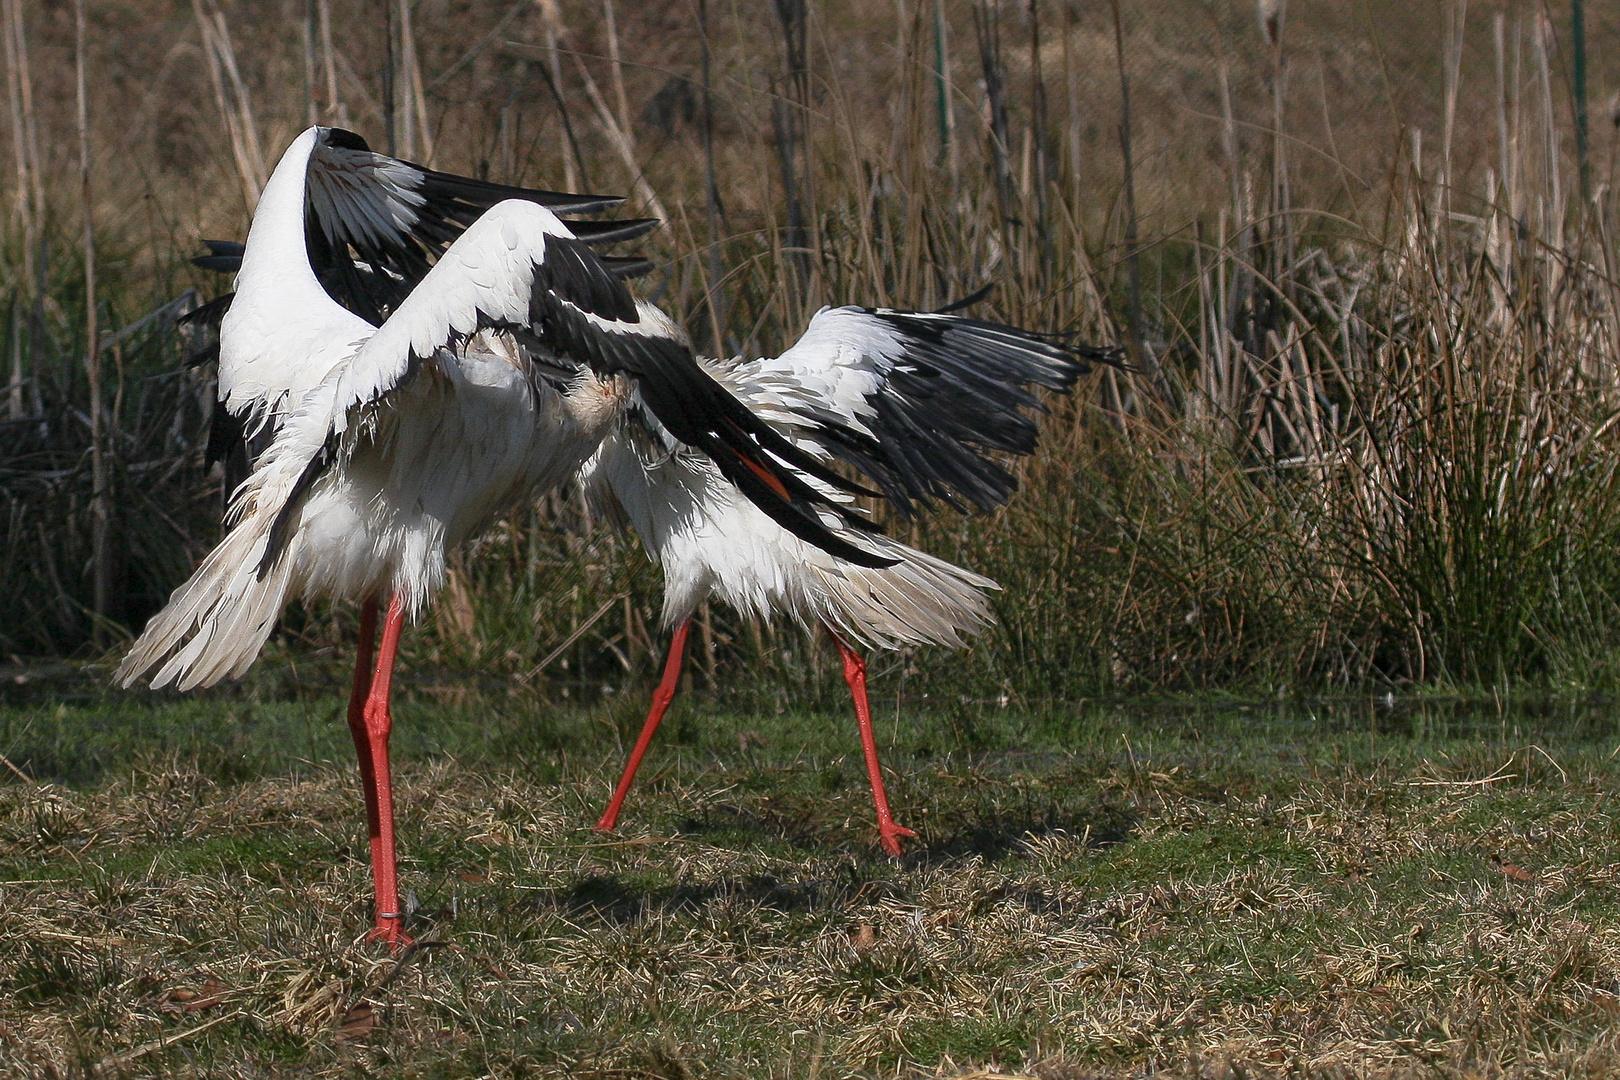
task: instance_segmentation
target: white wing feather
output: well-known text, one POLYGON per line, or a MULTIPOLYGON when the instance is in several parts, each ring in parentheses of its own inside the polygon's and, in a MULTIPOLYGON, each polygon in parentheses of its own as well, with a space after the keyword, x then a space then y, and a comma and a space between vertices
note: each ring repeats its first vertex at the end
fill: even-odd
POLYGON ((340 305, 325 292, 310 266, 304 234, 307 165, 317 146, 318 128, 305 131, 284 153, 263 192, 251 226, 238 277, 236 295, 222 323, 218 372, 220 398, 231 412, 263 417, 293 406, 376 328, 340 305))
MULTIPOLYGON (((536 275, 546 260, 546 237, 574 238, 567 225, 550 210, 522 200, 510 200, 494 206, 457 239, 411 293, 340 372, 335 373, 333 431, 343 431, 342 414, 352 407, 373 402, 406 378, 413 358, 423 358, 470 335, 482 325, 521 327, 528 325, 536 275)), ((556 297, 558 303, 575 308, 595 329, 618 336, 646 335, 648 326, 598 317, 556 297)))
POLYGON ((828 455, 802 410, 824 411, 864 435, 874 435, 870 426, 875 414, 867 399, 879 391, 904 352, 904 342, 885 324, 858 307, 824 307, 817 312, 798 341, 778 356, 725 363, 713 372, 717 378, 759 415, 780 427, 796 444, 822 458, 828 455))

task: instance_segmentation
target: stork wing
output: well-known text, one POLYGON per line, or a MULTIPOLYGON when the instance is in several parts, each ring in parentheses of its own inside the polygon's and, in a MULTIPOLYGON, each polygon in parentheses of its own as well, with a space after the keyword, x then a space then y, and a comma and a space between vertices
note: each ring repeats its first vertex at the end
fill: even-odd
POLYGON ((1034 451, 1038 431, 1032 414, 1043 410, 1030 385, 1066 392, 1094 360, 1110 360, 1106 351, 1066 346, 1008 326, 951 315, 844 307, 819 310, 798 342, 779 356, 735 365, 724 381, 757 412, 789 430, 794 441, 809 451, 842 459, 873 479, 896 510, 908 517, 914 502, 928 507, 935 498, 961 510, 965 501, 984 511, 1006 503, 1017 481, 990 453, 1026 455, 1034 451))
MULTIPOLYGON (((781 436, 705 373, 686 346, 653 321, 643 320, 627 290, 553 212, 532 202, 512 200, 494 206, 460 236, 376 332, 322 384, 320 413, 327 434, 312 441, 308 430, 288 433, 306 447, 307 467, 281 513, 284 524, 306 490, 343 451, 345 433, 407 380, 420 361, 461 343, 480 329, 508 330, 533 340, 563 363, 582 363, 602 375, 624 374, 633 381, 644 405, 673 437, 708 454, 725 477, 786 530, 836 556, 864 566, 889 563, 837 537, 821 522, 817 508, 828 508, 858 527, 872 528, 865 518, 806 482, 805 475, 848 491, 855 487, 781 436)), ((276 528, 266 553, 266 568, 280 555, 283 529, 276 528)))
MULTIPOLYGON (((377 325, 398 305, 461 232, 495 204, 512 199, 527 201, 559 213, 593 213, 621 203, 620 197, 569 194, 497 184, 441 172, 373 152, 360 135, 334 127, 318 140, 309 158, 307 172, 308 221, 306 235, 310 264, 334 300, 377 325)), ((614 243, 638 237, 658 225, 656 218, 598 222, 569 222, 574 238, 593 245, 614 243)), ((621 260, 617 268, 631 276, 651 267, 639 260, 621 260)))

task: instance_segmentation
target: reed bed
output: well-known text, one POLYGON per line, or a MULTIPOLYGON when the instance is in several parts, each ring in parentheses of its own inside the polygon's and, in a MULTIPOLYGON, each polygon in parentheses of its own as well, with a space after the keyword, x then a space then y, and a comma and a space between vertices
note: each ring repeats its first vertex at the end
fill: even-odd
MULTIPOLYGON (((1047 416, 1044 443, 1011 507, 984 520, 943 513, 889 527, 1001 581, 1000 625, 965 658, 902 655, 885 666, 906 692, 973 699, 1048 698, 1160 688, 1607 684, 1616 625, 1615 372, 1620 320, 1611 124, 1577 144, 1562 65, 1568 34, 1526 6, 1489 19, 1453 5, 1439 22, 1372 0, 1328 13, 1234 7, 1092 12, 1051 4, 901 2, 880 12, 844 3, 641 9, 594 2, 367 6, 320 0, 281 20, 256 5, 148 6, 150 31, 92 12, 89 127, 98 249, 100 352, 87 350, 77 191, 41 191, 71 124, 72 67, 52 68, 73 28, 57 16, 8 5, 15 185, 4 250, 10 387, 0 398, 1 652, 90 656, 135 628, 215 537, 220 481, 199 458, 209 377, 179 364, 186 345, 165 329, 185 288, 220 289, 182 262, 196 237, 241 237, 256 178, 306 121, 342 122, 433 164, 523 183, 623 191, 670 222, 649 247, 662 267, 644 286, 708 347, 743 353, 782 348, 824 302, 932 308, 993 283, 986 316, 1126 349, 1131 370, 1100 372, 1047 416), (110 106, 144 64, 149 78, 133 122, 110 106), (85 355, 105 356, 103 399, 92 408, 85 355), (96 499, 112 506, 110 536, 95 553, 96 499), (107 465, 99 490, 91 466, 99 444, 107 465)), ((563 490, 514 515, 462 556, 445 597, 408 644, 407 662, 592 694, 653 671, 660 646, 657 571, 563 490)), ((797 628, 748 626, 718 608, 701 619, 700 675, 760 702, 828 691, 834 673, 797 628)), ((340 655, 350 613, 320 608, 291 615, 286 634, 305 654, 340 655)), ((1607 100, 1598 63, 1582 100, 1607 100)))

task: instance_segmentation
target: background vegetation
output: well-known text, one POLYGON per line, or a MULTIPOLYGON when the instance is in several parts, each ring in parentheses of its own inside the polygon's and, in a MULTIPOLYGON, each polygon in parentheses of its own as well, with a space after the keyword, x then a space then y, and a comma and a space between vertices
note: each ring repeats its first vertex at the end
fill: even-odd
POLYGON ((7 79, 0 288, 0 1063, 16 1076, 983 1076, 1009 1068, 1045 1080, 1103 1076, 1606 1076, 1617 1072, 1620 930, 1614 710, 1581 690, 1614 686, 1620 591, 1615 368, 1620 325, 1614 178, 1620 8, 1587 4, 1583 80, 1564 3, 1086 4, 1056 0, 615 4, 609 0, 154 0, 86 5, 82 144, 75 4, 0 0, 0 57, 7 79), (920 652, 875 662, 878 731, 897 815, 921 834, 904 861, 879 859, 847 704, 831 657, 794 627, 750 627, 718 608, 701 618, 694 675, 734 701, 677 701, 615 838, 589 832, 641 718, 658 648, 659 581, 641 553, 591 520, 570 490, 545 496, 463 554, 438 605, 408 637, 395 748, 403 881, 419 948, 396 960, 365 944, 369 858, 342 716, 353 612, 299 608, 249 681, 190 697, 107 691, 96 671, 217 538, 222 478, 201 463, 211 373, 184 367, 173 314, 224 286, 186 263, 201 238, 242 237, 257 186, 280 148, 311 119, 346 124, 404 156, 518 183, 623 192, 670 223, 647 244, 662 268, 643 285, 714 349, 780 349, 822 302, 938 306, 992 282, 995 317, 1126 347, 1136 370, 1100 374, 1053 409, 1019 497, 999 516, 890 524, 917 543, 999 578, 1001 625, 962 659, 920 652), (1449 701, 1454 686, 1523 692, 1449 701))
MULTIPOLYGON (((711 347, 746 353, 782 348, 823 302, 932 307, 994 283, 988 313, 1016 324, 1125 345, 1138 370, 1102 374, 1054 410, 1015 504, 990 519, 894 523, 919 543, 1001 580, 1000 625, 961 662, 938 656, 898 656, 887 671, 915 693, 976 698, 1048 698, 1153 688, 1358 687, 1399 683, 1588 686, 1611 682, 1620 570, 1614 407, 1620 288, 1613 181, 1620 14, 1590 9, 1580 61, 1565 6, 1526 3, 1157 6, 902 0, 895 3, 612 4, 606 0, 88 4, 85 60, 97 350, 88 341, 72 6, 4 2, 10 121, 0 442, 0 651, 21 657, 98 655, 137 627, 217 536, 220 479, 200 462, 210 376, 183 367, 167 301, 223 287, 185 264, 200 239, 244 236, 254 191, 282 145, 309 120, 347 124, 404 157, 517 183, 623 192, 670 223, 647 247, 662 267, 644 286, 711 347)), ((659 581, 638 550, 594 525, 566 490, 515 516, 466 554, 441 602, 409 644, 408 664, 590 692, 637 679, 656 665, 659 581)), ((779 702, 834 678, 820 648, 792 627, 749 627, 717 608, 701 620, 701 672, 764 672, 740 691, 779 702)), ((349 612, 316 608, 287 620, 300 657, 342 657, 349 612)))

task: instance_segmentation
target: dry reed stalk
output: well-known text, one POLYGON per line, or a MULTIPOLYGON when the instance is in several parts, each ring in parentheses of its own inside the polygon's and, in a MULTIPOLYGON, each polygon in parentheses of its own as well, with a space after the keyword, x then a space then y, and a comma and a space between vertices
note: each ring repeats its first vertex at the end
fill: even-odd
POLYGON ((1122 22, 1119 0, 1111 0, 1117 69, 1121 100, 1118 132, 1123 162, 1125 209, 1125 242, 1129 281, 1129 311, 1130 345, 1133 360, 1157 379, 1157 361, 1145 346, 1142 312, 1140 261, 1133 152, 1129 81, 1125 67, 1122 22))
POLYGON ((932 35, 924 18, 928 5, 920 1, 912 9, 913 16, 902 29, 898 66, 900 81, 892 100, 892 132, 882 157, 870 166, 868 213, 872 233, 874 285, 871 301, 905 305, 935 305, 949 302, 949 285, 928 272, 932 268, 929 238, 922 226, 929 211, 927 191, 938 182, 938 156, 928 154, 928 139, 920 134, 929 128, 931 92, 934 88, 933 64, 927 58, 932 35))
POLYGON ((30 71, 28 41, 22 0, 11 0, 11 26, 15 47, 22 122, 26 136, 26 152, 30 163, 29 177, 36 227, 42 227, 47 210, 43 170, 38 132, 37 117, 33 99, 33 82, 30 71))
POLYGON ((1542 177, 1547 187, 1550 204, 1542 209, 1542 231, 1551 232, 1546 226, 1552 225, 1556 230, 1557 246, 1561 246, 1564 203, 1560 172, 1560 135, 1553 95, 1553 83, 1549 53, 1549 42, 1553 40, 1553 31, 1550 23, 1543 15, 1535 18, 1534 49, 1542 120, 1542 177))
POLYGON ((717 673, 718 665, 715 635, 713 624, 711 603, 705 599, 699 610, 698 619, 701 635, 702 654, 707 685, 713 688, 717 683, 717 673))
POLYGON ((266 171, 248 91, 239 71, 225 16, 214 0, 193 0, 194 14, 202 36, 203 46, 217 105, 224 123, 242 184, 246 208, 251 212, 266 181, 266 171))
POLYGON ((617 106, 619 127, 633 148, 634 138, 620 57, 620 45, 616 24, 613 0, 602 0, 602 4, 612 75, 612 82, 617 106))
POLYGON ((1079 12, 1071 5, 1064 4, 1065 21, 1062 46, 1067 114, 1065 133, 1068 149, 1068 161, 1071 173, 1069 198, 1073 207, 1078 208, 1082 202, 1083 162, 1081 140, 1081 119, 1083 112, 1080 97, 1080 81, 1076 76, 1072 42, 1079 19, 1079 12))
POLYGON ((801 294, 808 294, 811 276, 808 201, 808 118, 809 100, 807 38, 807 0, 773 0, 784 43, 787 90, 772 95, 772 119, 787 222, 786 236, 787 262, 794 272, 797 289, 801 294))
POLYGON ((724 322, 723 309, 724 299, 718 287, 723 274, 720 241, 720 221, 723 211, 719 193, 715 159, 712 72, 707 0, 698 0, 699 31, 701 44, 702 110, 708 275, 705 291, 705 301, 712 328, 714 356, 721 357, 726 354, 723 330, 724 322))
MULTIPOLYGON (((1240 262, 1247 257, 1251 214, 1245 198, 1245 188, 1235 116, 1232 103, 1228 67, 1224 57, 1218 66, 1217 75, 1222 114, 1222 148, 1228 164, 1230 184, 1230 209, 1232 225, 1236 232, 1235 242, 1240 262)), ((1221 297, 1228 313, 1235 319, 1237 291, 1245 289, 1246 281, 1240 273, 1234 273, 1232 280, 1234 293, 1230 296, 1222 292, 1221 297)), ((1223 324, 1235 330, 1235 323, 1229 321, 1223 324)))
POLYGON ((938 168, 948 169, 954 191, 959 177, 959 159, 955 142, 955 122, 951 99, 947 24, 944 0, 935 0, 935 55, 934 76, 936 84, 936 102, 939 146, 936 162, 938 168))
POLYGON ((565 189, 572 191, 591 188, 560 81, 560 73, 547 65, 560 55, 554 40, 549 47, 538 47, 518 42, 508 41, 503 44, 503 52, 512 57, 528 62, 538 69, 557 107, 567 140, 564 155, 565 189))
MULTIPOLYGON (((1505 38, 1505 16, 1498 12, 1493 19, 1493 35, 1496 83, 1496 119, 1498 139, 1498 165, 1506 208, 1509 215, 1513 214, 1515 185, 1514 180, 1515 162, 1510 150, 1508 117, 1509 111, 1509 89, 1507 80, 1505 38)), ((1488 186, 1487 195, 1493 205, 1497 200, 1497 193, 1488 186)))
MULTIPOLYGON (((1436 192, 1436 213, 1450 216, 1454 181, 1452 165, 1452 154, 1457 102, 1461 81, 1461 70, 1465 41, 1467 0, 1455 0, 1446 5, 1446 27, 1442 44, 1443 104, 1442 160, 1439 186, 1436 192)), ((1449 238, 1450 233, 1447 229, 1443 235, 1449 238)))
POLYGON ((590 100, 597 113, 602 128, 623 162, 636 194, 646 208, 655 216, 665 221, 669 220, 668 212, 646 178, 637 160, 630 135, 619 126, 590 73, 581 60, 576 55, 575 64, 590 100))
POLYGON ((1052 166, 1050 161, 1046 88, 1043 76, 1040 13, 1040 0, 1029 0, 1028 13, 1030 28, 1030 66, 1031 70, 1029 142, 1032 146, 1032 163, 1036 226, 1041 267, 1049 273, 1054 259, 1050 240, 1048 202, 1052 179, 1052 166))
MULTIPOLYGON (((503 102, 498 119, 497 142, 499 154, 499 178, 504 182, 513 183, 515 179, 514 117, 513 117, 515 91, 503 102)), ((516 64, 513 70, 521 70, 516 64)))
POLYGON ((1571 0, 1571 29, 1573 70, 1571 74, 1575 133, 1581 198, 1583 206, 1591 196, 1587 78, 1587 52, 1583 0, 1571 0))
POLYGON ((1513 41, 1513 52, 1511 72, 1512 102, 1511 126, 1512 146, 1511 156, 1514 163, 1513 199, 1509 206, 1509 213, 1516 220, 1523 220, 1526 212, 1526 201, 1523 193, 1526 179, 1525 162, 1526 147, 1524 139, 1524 99, 1525 95, 1524 60, 1524 35, 1522 14, 1515 18, 1513 41))
POLYGON ((411 0, 398 0, 396 25, 398 37, 398 69, 394 78, 402 138, 402 156, 416 160, 420 138, 420 160, 431 165, 434 156, 432 139, 427 117, 425 97, 413 25, 411 0))
POLYGON ((1285 134, 1287 81, 1288 71, 1284 46, 1284 28, 1286 13, 1286 0, 1260 0, 1258 7, 1263 32, 1271 49, 1271 89, 1272 93, 1270 206, 1268 210, 1269 236, 1271 247, 1270 272, 1274 281, 1281 282, 1293 260, 1293 231, 1290 211, 1291 207, 1290 172, 1287 154, 1288 142, 1285 134))
POLYGON ((565 190, 578 192, 583 174, 583 165, 574 136, 563 92, 559 39, 567 33, 557 0, 534 0, 541 13, 545 31, 547 80, 563 121, 568 140, 563 157, 565 190))
POLYGON ((318 122, 319 116, 316 89, 316 28, 315 0, 305 0, 305 10, 300 25, 300 41, 303 63, 303 84, 307 125, 313 126, 318 122))
POLYGON ((339 94, 335 55, 332 39, 330 0, 316 0, 321 45, 322 63, 326 84, 327 95, 324 110, 325 117, 339 126, 348 127, 350 123, 346 108, 339 94))
POLYGON ((11 302, 8 306, 11 356, 9 388, 7 394, 8 413, 13 422, 26 418, 26 407, 22 341, 21 333, 25 303, 21 286, 12 291, 11 302))
POLYGON ((7 67, 8 99, 13 137, 13 151, 17 182, 14 215, 21 228, 22 250, 22 276, 13 291, 11 329, 11 368, 8 410, 13 421, 24 418, 26 411, 22 338, 23 313, 28 307, 27 297, 34 284, 34 250, 37 242, 39 205, 35 204, 33 174, 37 169, 37 161, 30 152, 28 125, 23 112, 22 84, 24 77, 20 62, 22 50, 18 40, 23 30, 18 0, 3 0, 0 9, 7 67))
POLYGON ((398 8, 389 0, 383 0, 384 26, 384 55, 381 67, 381 100, 387 155, 396 156, 400 153, 399 141, 398 66, 397 62, 398 46, 396 25, 398 8))
POLYGON ((91 429, 93 564, 93 611, 97 618, 96 636, 99 640, 107 617, 111 583, 109 538, 110 522, 110 495, 106 456, 101 362, 99 345, 94 212, 86 78, 86 26, 84 0, 75 0, 76 113, 82 202, 86 353, 85 360, 89 383, 91 429))
POLYGON ((978 0, 973 9, 979 48, 984 90, 986 143, 989 149, 996 193, 998 198, 1005 243, 1010 244, 1016 216, 1013 179, 1010 161, 1010 129, 1005 92, 1005 72, 1001 52, 1000 19, 1000 0, 978 0))

